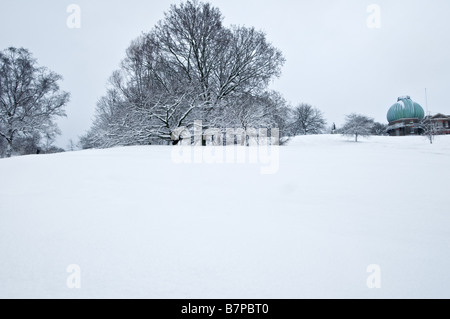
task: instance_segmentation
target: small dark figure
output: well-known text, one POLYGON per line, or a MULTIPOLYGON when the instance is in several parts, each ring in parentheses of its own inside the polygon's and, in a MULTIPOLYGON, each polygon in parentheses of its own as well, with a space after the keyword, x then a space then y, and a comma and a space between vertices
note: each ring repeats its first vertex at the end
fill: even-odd
POLYGON ((42 151, 38 148, 36 152, 36 153, 38 156, 41 152, 42 151))
POLYGON ((173 140, 172 143, 175 147, 177 145, 179 144, 183 141, 183 137, 181 136, 179 136, 177 140, 173 140))

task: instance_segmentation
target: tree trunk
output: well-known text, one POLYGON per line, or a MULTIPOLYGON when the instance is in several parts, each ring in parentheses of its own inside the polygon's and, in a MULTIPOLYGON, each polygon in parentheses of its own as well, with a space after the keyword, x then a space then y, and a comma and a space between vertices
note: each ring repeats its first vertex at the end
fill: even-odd
POLYGON ((6 141, 8 142, 6 150, 6 157, 9 158, 12 156, 12 149, 13 151, 12 145, 12 141, 8 141, 10 140, 6 141))
POLYGON ((358 133, 356 133, 355 136, 355 142, 358 142, 358 133))

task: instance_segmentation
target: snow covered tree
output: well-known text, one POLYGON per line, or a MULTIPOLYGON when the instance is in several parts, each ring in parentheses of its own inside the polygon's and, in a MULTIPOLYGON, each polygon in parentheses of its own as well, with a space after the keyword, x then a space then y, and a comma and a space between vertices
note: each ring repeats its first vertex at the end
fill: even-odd
POLYGON ((60 90, 58 83, 63 77, 43 67, 38 67, 36 61, 28 50, 22 48, 18 49, 12 47, 0 52, 0 138, 6 142, 6 147, 5 156, 10 157, 14 150, 14 143, 16 138, 22 138, 32 137, 38 134, 50 136, 56 133, 57 129, 54 120, 59 116, 65 116, 64 107, 69 102, 69 94, 60 90))
POLYGON ((325 129, 327 124, 324 118, 323 114, 319 109, 315 108, 308 104, 300 104, 294 109, 293 114, 292 131, 293 135, 298 135, 321 134, 325 129))
POLYGON ((374 123, 373 119, 366 116, 353 113, 346 116, 346 121, 341 131, 344 136, 350 136, 355 137, 355 142, 358 142, 358 136, 366 137, 370 136, 374 123))
POLYGON ((376 121, 373 125, 371 132, 372 136, 373 135, 383 136, 387 134, 387 131, 388 125, 377 122, 376 121))
POLYGON ((240 126, 253 125, 258 127, 273 122, 276 114, 281 115, 278 109, 284 106, 272 103, 280 100, 268 98, 267 88, 271 79, 280 75, 284 59, 282 53, 268 42, 264 33, 248 27, 224 27, 222 13, 210 4, 196 1, 187 1, 177 5, 172 5, 164 18, 149 32, 143 34, 130 45, 120 68, 111 78, 107 96, 99 101, 97 108, 97 116, 90 131, 80 140, 84 146, 108 147, 118 145, 169 143, 173 132, 182 127, 189 127, 196 120, 201 120, 206 128, 211 127, 225 128, 237 122, 240 126), (266 116, 270 111, 272 116, 266 116))
POLYGON ((419 127, 422 132, 423 135, 429 140, 430 144, 433 144, 435 140, 436 136, 441 134, 444 128, 440 126, 432 119, 431 115, 427 115, 419 124, 419 127))

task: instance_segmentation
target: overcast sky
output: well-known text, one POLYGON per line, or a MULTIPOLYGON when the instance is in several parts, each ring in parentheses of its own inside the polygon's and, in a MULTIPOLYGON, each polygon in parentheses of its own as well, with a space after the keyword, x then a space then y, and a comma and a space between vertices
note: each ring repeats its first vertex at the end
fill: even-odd
MULTIPOLYGON (((450 0, 209 0, 224 14, 226 26, 231 24, 253 26, 266 32, 269 41, 282 51, 287 59, 282 76, 272 84, 271 88, 280 91, 291 104, 309 103, 323 111, 329 123, 342 124, 346 114, 354 112, 366 114, 381 122, 386 122, 386 113, 399 96, 408 95, 425 107, 425 88, 428 88, 429 111, 450 114, 450 104, 447 96, 450 91, 450 0), (380 7, 380 28, 369 28, 367 22, 371 14, 366 11, 371 3, 380 7)), ((62 88, 71 93, 71 102, 66 108, 68 117, 58 122, 63 134, 56 143, 64 148, 70 139, 76 140, 89 128, 95 113, 96 102, 105 93, 107 79, 119 65, 130 42, 144 31, 149 31, 173 3, 180 3, 176 0, 0 0, 0 50, 11 46, 28 48, 41 66, 45 66, 63 76, 62 88), (69 15, 66 11, 69 4, 77 4, 81 9, 81 29, 69 29, 66 22, 69 15)))

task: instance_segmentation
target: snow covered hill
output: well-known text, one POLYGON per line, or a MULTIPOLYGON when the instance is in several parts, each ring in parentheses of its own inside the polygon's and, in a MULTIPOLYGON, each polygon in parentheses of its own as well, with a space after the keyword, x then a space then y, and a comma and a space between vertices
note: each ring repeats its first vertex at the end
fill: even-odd
POLYGON ((171 147, 131 147, 106 150, 93 150, 52 155, 20 157, 0 160, 0 298, 437 298, 450 298, 450 211, 449 194, 450 172, 450 137, 440 137, 433 146, 421 137, 376 137, 356 143, 342 136, 323 136, 297 137, 279 151, 278 170, 273 174, 261 174, 260 164, 235 164, 178 163, 171 147), (79 266, 80 289, 70 289, 67 284, 73 273, 67 273, 69 264, 79 266), (382 288, 369 289, 367 282, 374 274, 382 288), (380 273, 367 272, 369 265, 378 265, 380 273))

